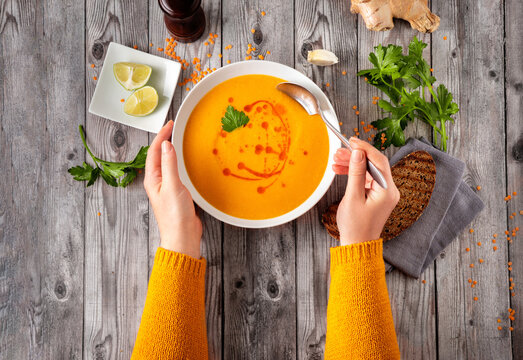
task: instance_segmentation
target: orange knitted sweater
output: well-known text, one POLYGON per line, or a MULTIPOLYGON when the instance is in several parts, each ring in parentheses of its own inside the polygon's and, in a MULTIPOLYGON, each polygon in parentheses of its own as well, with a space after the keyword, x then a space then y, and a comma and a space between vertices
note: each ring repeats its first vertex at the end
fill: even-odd
MULTIPOLYGON (((385 279, 385 271, 382 253, 382 239, 353 245, 331 248, 331 276, 330 295, 327 313, 327 329, 325 359, 399 359, 400 355, 395 332, 385 279)), ((205 317, 205 259, 197 260, 186 255, 159 248, 156 255, 141 323, 134 349, 131 359, 208 359, 208 354, 205 317)))

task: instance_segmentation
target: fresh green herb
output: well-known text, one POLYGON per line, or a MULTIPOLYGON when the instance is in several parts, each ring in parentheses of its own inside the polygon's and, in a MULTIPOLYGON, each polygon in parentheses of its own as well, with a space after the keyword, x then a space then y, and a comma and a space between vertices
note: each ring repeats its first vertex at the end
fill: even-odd
POLYGON ((95 168, 85 162, 80 166, 73 167, 67 170, 76 181, 88 181, 87 187, 93 185, 96 180, 100 177, 108 184, 115 187, 119 186, 124 187, 128 186, 136 177, 138 173, 138 169, 144 168, 149 146, 141 147, 133 161, 123 163, 106 161, 95 157, 88 146, 86 142, 84 130, 82 125, 80 125, 79 129, 83 144, 89 154, 95 163, 95 168))
POLYGON ((382 46, 381 44, 374 48, 374 52, 369 55, 369 60, 375 68, 360 71, 357 75, 365 77, 368 83, 376 87, 385 93, 391 101, 381 100, 377 103, 386 116, 371 123, 379 130, 375 137, 374 146, 381 150, 393 145, 402 147, 405 143, 404 130, 408 123, 418 119, 432 126, 434 130, 434 136, 433 143, 445 152, 447 148, 446 142, 448 138, 445 125, 448 120, 455 122, 451 116, 457 113, 459 109, 451 94, 443 84, 434 89, 433 85, 436 80, 428 64, 423 57, 423 51, 427 44, 420 41, 415 36, 408 47, 408 55, 404 55, 402 47, 395 45, 382 46), (425 100, 425 92, 426 88, 430 94, 432 102, 425 100), (438 145, 438 134, 440 140, 438 145))
POLYGON ((249 117, 242 111, 236 110, 233 106, 229 105, 226 110, 224 117, 221 119, 222 127, 223 131, 231 132, 236 129, 240 127, 245 126, 249 121, 249 117))

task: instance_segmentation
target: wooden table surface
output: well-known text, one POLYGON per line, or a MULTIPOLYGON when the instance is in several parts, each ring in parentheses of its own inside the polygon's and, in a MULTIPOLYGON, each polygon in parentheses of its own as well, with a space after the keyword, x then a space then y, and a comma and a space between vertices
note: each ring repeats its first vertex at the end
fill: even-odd
MULTIPOLYGON (((167 34, 157 1, 0 0, 0 238, 0 359, 128 359, 132 351, 146 295, 148 278, 159 241, 157 226, 140 178, 127 189, 113 188, 99 182, 87 189, 68 174, 67 169, 87 159, 77 128, 84 123, 92 150, 103 158, 121 162, 131 158, 141 146, 151 142, 154 136, 92 115, 87 112, 110 40, 161 56, 167 34)), ((176 47, 177 53, 188 61, 198 55, 205 69, 244 59, 248 42, 257 48, 253 55, 266 54, 266 59, 290 65, 313 79, 328 95, 347 134, 363 120, 369 122, 379 116, 371 97, 381 94, 355 76, 356 70, 369 67, 367 55, 380 42, 407 45, 415 34, 429 44, 426 54, 438 80, 447 85, 461 108, 450 128, 449 152, 467 162, 466 183, 478 191, 487 208, 470 224, 475 233, 463 232, 417 280, 396 272, 386 275, 399 343, 404 359, 523 359, 523 300, 518 287, 523 286, 523 239, 505 240, 504 231, 521 225, 521 194, 506 202, 505 195, 522 189, 523 133, 523 44, 522 35, 523 2, 515 0, 432 0, 432 10, 441 17, 441 25, 433 35, 420 35, 400 20, 392 31, 379 33, 368 31, 361 19, 349 12, 349 0, 202 0, 207 19, 207 31, 219 34, 214 45, 204 46, 205 36, 195 43, 176 47), (308 49, 325 47, 337 53, 341 63, 331 67, 315 67, 305 62, 308 49), (515 297, 509 292, 509 277, 515 280, 515 297), (517 310, 513 321, 508 320, 508 307, 517 310), (496 252, 490 240, 498 232, 496 252), (362 113, 357 117, 351 106, 357 105, 362 113), (473 289, 466 280, 470 278, 478 281, 473 289), (513 261, 511 273, 506 263, 513 261)), ((203 213, 204 233, 201 250, 208 261, 206 301, 210 359, 322 359, 324 353, 329 271, 329 247, 337 245, 323 230, 319 217, 329 204, 341 198, 346 180, 338 177, 325 197, 309 213, 286 225, 264 230, 248 230, 226 225, 203 213)), ((430 129, 422 124, 410 125, 407 135, 431 137, 430 129)), ((187 91, 178 87, 168 118, 173 118, 187 91)))

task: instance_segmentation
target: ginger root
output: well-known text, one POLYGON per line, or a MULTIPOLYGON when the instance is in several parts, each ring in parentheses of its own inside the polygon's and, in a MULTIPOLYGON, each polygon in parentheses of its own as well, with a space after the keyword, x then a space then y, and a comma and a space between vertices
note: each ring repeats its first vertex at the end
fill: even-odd
POLYGON ((431 12, 427 5, 427 0, 351 0, 351 7, 350 9, 352 13, 361 14, 368 30, 379 31, 385 31, 394 28, 393 18, 397 18, 405 20, 409 22, 412 28, 424 33, 430 33, 434 31, 438 28, 440 22, 440 18, 431 12))

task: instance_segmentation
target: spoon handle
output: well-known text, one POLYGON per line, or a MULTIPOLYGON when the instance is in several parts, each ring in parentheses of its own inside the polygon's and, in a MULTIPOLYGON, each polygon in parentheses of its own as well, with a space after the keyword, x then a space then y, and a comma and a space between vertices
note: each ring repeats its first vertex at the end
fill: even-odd
MULTIPOLYGON (((372 177, 382 188, 387 189, 387 184, 385 179, 383 175, 377 167, 371 162, 367 158, 367 169, 372 177)), ((323 111, 320 111, 320 115, 322 119, 328 128, 339 138, 343 145, 345 145, 352 153, 352 149, 350 145, 349 140, 340 133, 324 116, 323 111)))

